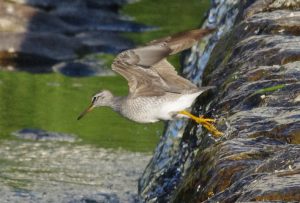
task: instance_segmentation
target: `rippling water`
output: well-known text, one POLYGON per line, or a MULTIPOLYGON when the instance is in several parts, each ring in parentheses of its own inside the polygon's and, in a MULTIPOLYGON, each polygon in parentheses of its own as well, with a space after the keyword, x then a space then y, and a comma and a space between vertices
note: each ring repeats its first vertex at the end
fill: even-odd
POLYGON ((1 185, 0 190, 1 202, 90 202, 133 202, 137 200, 136 192, 137 184, 137 180, 150 158, 150 154, 129 152, 120 149, 116 150, 99 148, 89 145, 78 145, 71 143, 47 142, 2 141, 0 145, 0 155, 1 159, 0 166, 0 179, 1 185))

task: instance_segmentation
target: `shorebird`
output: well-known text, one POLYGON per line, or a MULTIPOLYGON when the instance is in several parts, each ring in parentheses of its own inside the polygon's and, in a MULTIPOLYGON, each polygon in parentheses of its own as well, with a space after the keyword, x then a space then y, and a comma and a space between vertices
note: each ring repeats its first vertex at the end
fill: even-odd
POLYGON ((161 120, 172 120, 181 117, 187 117, 202 125, 216 137, 219 137, 223 134, 217 130, 214 126, 215 119, 205 118, 202 116, 198 117, 192 114, 187 111, 192 105, 195 99, 202 93, 212 87, 198 87, 188 80, 178 75, 174 67, 167 61, 166 57, 177 53, 189 48, 196 43, 203 37, 212 32, 215 29, 198 29, 180 33, 170 36, 152 41, 144 46, 124 51, 117 55, 112 64, 112 70, 118 73, 128 81, 129 93, 127 96, 115 96, 108 90, 103 90, 92 97, 91 105, 79 115, 78 120, 82 118, 87 113, 96 107, 106 106, 110 107, 115 111, 127 118, 136 122, 143 123, 152 123, 161 120))

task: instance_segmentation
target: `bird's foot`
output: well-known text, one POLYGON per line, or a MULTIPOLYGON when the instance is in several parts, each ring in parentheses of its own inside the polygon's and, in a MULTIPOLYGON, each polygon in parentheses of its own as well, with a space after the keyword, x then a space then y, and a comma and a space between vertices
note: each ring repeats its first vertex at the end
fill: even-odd
POLYGON ((198 123, 205 127, 215 138, 218 138, 223 135, 223 133, 217 130, 217 128, 211 123, 215 123, 216 121, 216 119, 206 118, 202 115, 198 117, 193 115, 190 113, 186 111, 181 111, 177 114, 181 114, 186 116, 198 123))

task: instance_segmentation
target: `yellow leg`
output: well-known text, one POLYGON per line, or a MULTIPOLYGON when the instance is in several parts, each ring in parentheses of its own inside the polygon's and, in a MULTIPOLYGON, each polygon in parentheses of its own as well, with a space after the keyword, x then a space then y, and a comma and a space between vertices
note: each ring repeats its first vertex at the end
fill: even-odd
POLYGON ((212 133, 212 134, 215 138, 219 138, 223 133, 217 130, 215 126, 211 123, 213 123, 217 121, 214 119, 207 118, 203 118, 203 116, 198 117, 193 115, 190 113, 186 111, 180 111, 179 114, 182 114, 187 116, 196 122, 204 126, 208 131, 212 133))

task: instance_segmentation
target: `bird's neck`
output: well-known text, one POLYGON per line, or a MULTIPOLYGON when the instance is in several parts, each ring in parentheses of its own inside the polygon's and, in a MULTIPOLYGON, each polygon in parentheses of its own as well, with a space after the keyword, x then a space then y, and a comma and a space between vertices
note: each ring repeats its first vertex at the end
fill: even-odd
POLYGON ((121 105, 123 98, 124 97, 118 96, 113 96, 112 101, 110 104, 110 106, 114 111, 119 112, 120 112, 121 105))

